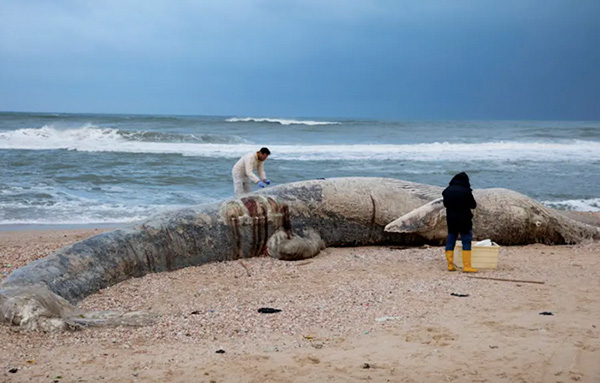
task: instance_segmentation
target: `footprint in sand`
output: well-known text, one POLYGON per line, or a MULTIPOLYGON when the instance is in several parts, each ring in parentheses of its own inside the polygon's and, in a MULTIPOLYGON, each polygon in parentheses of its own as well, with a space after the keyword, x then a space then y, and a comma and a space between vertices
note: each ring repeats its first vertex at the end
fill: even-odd
POLYGON ((452 333, 449 329, 441 327, 428 327, 424 328, 421 328, 415 331, 409 332, 404 339, 408 342, 439 346, 440 347, 448 346, 452 341, 456 341, 458 338, 458 334, 452 333))
POLYGON ((312 355, 303 355, 305 356, 300 356, 294 357, 294 360, 303 366, 305 365, 309 365, 320 364, 321 360, 318 358, 312 355))

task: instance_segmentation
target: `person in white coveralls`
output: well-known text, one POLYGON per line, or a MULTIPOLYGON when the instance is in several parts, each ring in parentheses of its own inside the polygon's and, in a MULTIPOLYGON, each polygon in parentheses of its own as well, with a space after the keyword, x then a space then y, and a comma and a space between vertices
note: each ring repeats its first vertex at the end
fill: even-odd
POLYGON ((232 174, 234 186, 234 195, 239 196, 251 192, 251 182, 257 183, 260 188, 264 188, 271 183, 270 181, 266 176, 264 169, 264 162, 270 154, 270 150, 264 146, 259 151, 249 153, 243 156, 237 161, 232 170, 232 174), (255 169, 258 172, 258 178, 254 173, 255 169))

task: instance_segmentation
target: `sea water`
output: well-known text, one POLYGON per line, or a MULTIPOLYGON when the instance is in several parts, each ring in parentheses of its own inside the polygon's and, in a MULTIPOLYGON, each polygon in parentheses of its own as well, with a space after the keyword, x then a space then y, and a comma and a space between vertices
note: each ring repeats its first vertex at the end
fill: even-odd
POLYGON ((445 187, 454 174, 466 170, 474 188, 508 188, 525 194, 551 207, 571 210, 600 211, 600 122, 576 121, 401 121, 328 118, 295 118, 240 116, 193 116, 20 113, 0 113, 0 228, 23 224, 110 225, 138 221, 166 210, 212 202, 231 197, 234 192, 230 169, 240 156, 266 146, 273 152, 264 165, 272 185, 319 178, 350 177, 388 177, 445 187))

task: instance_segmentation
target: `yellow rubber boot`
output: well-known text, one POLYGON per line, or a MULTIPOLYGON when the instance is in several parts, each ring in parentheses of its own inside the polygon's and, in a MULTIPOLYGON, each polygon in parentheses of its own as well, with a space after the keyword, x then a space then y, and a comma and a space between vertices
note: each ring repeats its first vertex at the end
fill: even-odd
POLYGON ((456 269, 455 265, 453 263, 453 259, 454 251, 452 250, 446 250, 445 253, 448 264, 448 271, 455 271, 456 269))
POLYGON ((474 273, 478 272, 478 270, 472 267, 471 266, 471 250, 463 250, 462 252, 463 268, 463 272, 474 273))

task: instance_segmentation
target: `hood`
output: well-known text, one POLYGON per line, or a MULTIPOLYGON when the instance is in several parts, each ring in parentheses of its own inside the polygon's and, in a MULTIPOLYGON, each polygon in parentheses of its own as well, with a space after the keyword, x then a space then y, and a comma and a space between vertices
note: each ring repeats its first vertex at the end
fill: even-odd
POLYGON ((449 184, 451 186, 455 185, 460 186, 471 188, 471 187, 468 175, 464 172, 463 172, 456 174, 452 179, 449 184))

